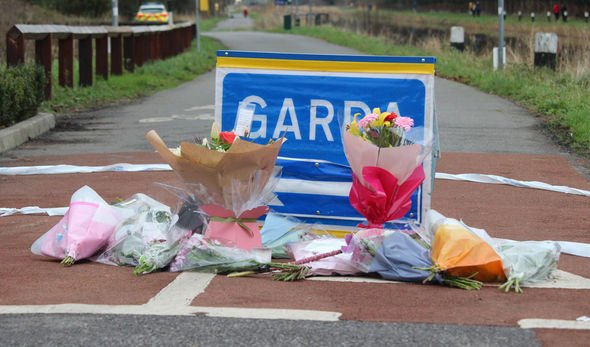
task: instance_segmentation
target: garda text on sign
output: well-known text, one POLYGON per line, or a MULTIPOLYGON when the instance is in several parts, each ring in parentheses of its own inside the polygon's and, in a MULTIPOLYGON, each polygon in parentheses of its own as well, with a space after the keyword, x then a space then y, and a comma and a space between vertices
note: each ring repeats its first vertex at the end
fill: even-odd
MULTIPOLYGON (((423 140, 432 139, 433 109, 434 58, 415 58, 286 54, 220 51, 218 55, 216 91, 216 120, 224 131, 243 126, 238 116, 246 106, 255 112, 251 117, 249 138, 261 144, 284 135, 287 139, 280 152, 281 158, 290 158, 297 163, 283 165, 282 187, 289 186, 287 180, 303 181, 299 187, 309 186, 308 191, 282 193, 305 194, 326 202, 347 205, 340 208, 325 209, 326 214, 316 210, 294 206, 278 206, 280 211, 300 216, 312 214, 317 218, 347 218, 343 214, 356 219, 361 218, 349 205, 347 198, 351 177, 349 170, 341 169, 348 164, 343 151, 341 135, 344 125, 350 122, 356 114, 364 115, 369 113, 375 108, 413 118, 416 126, 424 129, 423 140), (317 171, 314 175, 302 173, 306 161, 315 165, 332 166, 333 170, 317 171), (330 191, 325 191, 326 182, 344 183, 330 191)), ((419 202, 414 205, 411 218, 417 218, 427 201, 420 197, 415 197, 419 202)), ((425 171, 429 172, 431 164, 428 159, 425 163, 425 171)), ((419 194, 424 194, 424 186, 419 194)))

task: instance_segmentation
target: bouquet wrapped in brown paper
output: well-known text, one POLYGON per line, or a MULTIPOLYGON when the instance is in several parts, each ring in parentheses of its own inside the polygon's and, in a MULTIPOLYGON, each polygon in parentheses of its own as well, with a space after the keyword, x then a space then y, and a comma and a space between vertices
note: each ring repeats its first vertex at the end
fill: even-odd
POLYGON ((275 162, 285 138, 279 139, 266 145, 262 145, 235 138, 225 152, 216 150, 190 142, 181 142, 179 150, 171 151, 153 129, 145 135, 148 141, 181 178, 190 192, 202 203, 201 209, 211 218, 205 233, 205 238, 214 239, 229 245, 247 249, 262 247, 260 233, 256 220, 268 211, 267 204, 274 198, 273 189, 278 181, 279 169, 275 167, 275 162))

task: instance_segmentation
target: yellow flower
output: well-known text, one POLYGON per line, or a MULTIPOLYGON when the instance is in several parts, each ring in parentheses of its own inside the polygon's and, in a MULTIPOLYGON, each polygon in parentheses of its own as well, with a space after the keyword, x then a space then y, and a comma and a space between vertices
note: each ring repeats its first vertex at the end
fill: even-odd
POLYGON ((361 113, 356 113, 353 120, 349 125, 348 130, 351 134, 355 136, 362 137, 362 133, 359 127, 357 122, 357 118, 360 114, 361 113))
POLYGON ((375 108, 373 111, 373 113, 379 115, 377 119, 371 124, 375 127, 380 127, 388 124, 385 124, 385 118, 391 113, 389 112, 381 112, 380 108, 375 108))

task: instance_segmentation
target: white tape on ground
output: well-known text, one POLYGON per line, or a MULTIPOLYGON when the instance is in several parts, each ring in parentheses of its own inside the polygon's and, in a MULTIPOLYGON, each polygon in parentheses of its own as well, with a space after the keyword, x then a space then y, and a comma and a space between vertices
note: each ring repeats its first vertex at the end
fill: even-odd
MULTIPOLYGON (((121 163, 105 166, 82 166, 70 165, 36 166, 0 167, 0 175, 27 175, 50 174, 89 173, 114 171, 117 172, 165 171, 170 171, 171 167, 166 164, 134 164, 121 163)), ((494 175, 467 173, 469 174, 450 174, 437 172, 434 178, 439 179, 461 181, 490 184, 500 184, 509 185, 517 187, 538 189, 569 194, 580 195, 590 197, 590 191, 564 186, 558 186, 536 181, 521 181, 500 176, 494 175)))
POLYGON ((481 174, 458 174, 436 173, 434 178, 439 179, 462 181, 491 184, 501 184, 524 188, 531 188, 569 194, 580 195, 590 197, 590 191, 564 186, 558 186, 536 181, 521 181, 500 176, 481 174))

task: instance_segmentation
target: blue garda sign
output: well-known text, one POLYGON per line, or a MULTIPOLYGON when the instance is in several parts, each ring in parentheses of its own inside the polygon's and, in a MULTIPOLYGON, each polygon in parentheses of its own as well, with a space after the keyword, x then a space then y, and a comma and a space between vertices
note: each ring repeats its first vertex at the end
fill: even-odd
MULTIPOLYGON (((251 52, 219 51, 218 56, 216 86, 216 120, 224 131, 235 129, 241 109, 248 106, 252 111, 249 138, 263 144, 270 139, 286 136, 287 142, 283 145, 277 165, 282 166, 282 175, 276 191, 278 198, 271 208, 277 212, 292 215, 311 223, 317 222, 330 225, 355 225, 364 219, 350 205, 348 198, 352 177, 343 149, 341 134, 345 126, 358 114, 368 114, 375 108, 414 118, 415 128, 423 129, 422 140, 433 139, 434 117, 433 95, 434 77, 434 57, 393 57, 287 54, 251 52)), ((427 179, 413 198, 413 206, 406 218, 418 220, 430 206, 431 180, 427 179)), ((429 173, 432 165, 431 157, 424 161, 425 172, 429 173)))

